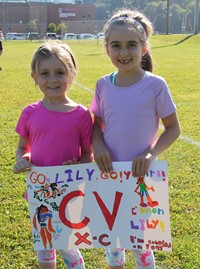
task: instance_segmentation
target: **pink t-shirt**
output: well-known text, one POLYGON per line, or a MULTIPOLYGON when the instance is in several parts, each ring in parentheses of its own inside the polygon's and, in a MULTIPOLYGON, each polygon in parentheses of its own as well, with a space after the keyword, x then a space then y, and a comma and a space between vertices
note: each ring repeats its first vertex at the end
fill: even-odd
POLYGON ((41 101, 30 105, 23 110, 16 127, 16 131, 20 136, 29 138, 29 144, 31 155, 31 162, 37 166, 51 166, 62 165, 63 162, 75 158, 79 159, 81 155, 81 149, 82 147, 91 145, 92 119, 88 109, 81 105, 79 105, 73 110, 69 112, 59 112, 46 109, 43 105, 41 101))
POLYGON ((112 161, 132 161, 134 157, 145 151, 156 140, 158 135, 159 119, 166 117, 175 112, 176 108, 171 97, 168 87, 164 79, 146 71, 146 76, 136 84, 128 87, 117 87, 110 82, 110 75, 107 75, 99 79, 97 83, 95 95, 90 108, 91 110, 96 116, 101 117, 104 123, 104 141, 111 155, 112 161))

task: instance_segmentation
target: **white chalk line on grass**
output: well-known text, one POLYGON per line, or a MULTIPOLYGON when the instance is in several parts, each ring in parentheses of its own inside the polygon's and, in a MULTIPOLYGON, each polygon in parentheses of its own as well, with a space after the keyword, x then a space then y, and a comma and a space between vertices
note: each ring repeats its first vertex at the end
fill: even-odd
MULTIPOLYGON (((197 147, 200 148, 200 142, 194 140, 186 136, 179 136, 179 139, 184 141, 197 147)), ((91 93, 94 93, 94 91, 87 87, 76 81, 75 80, 75 84, 91 93)), ((160 125, 160 127, 159 125, 160 129, 163 129, 164 127, 160 125)))
MULTIPOLYGON (((184 136, 179 136, 179 139, 184 141, 190 144, 197 146, 199 149, 200 147, 200 142, 194 140, 188 137, 184 136)), ((159 128, 163 130, 165 128, 161 125, 159 125, 159 128)))
POLYGON ((198 142, 189 138, 185 136, 180 136, 179 138, 182 140, 186 141, 187 143, 192 144, 198 147, 199 149, 200 147, 200 142, 198 142))
POLYGON ((84 89, 88 91, 89 92, 94 94, 94 91, 83 85, 76 81, 75 80, 75 84, 84 89))

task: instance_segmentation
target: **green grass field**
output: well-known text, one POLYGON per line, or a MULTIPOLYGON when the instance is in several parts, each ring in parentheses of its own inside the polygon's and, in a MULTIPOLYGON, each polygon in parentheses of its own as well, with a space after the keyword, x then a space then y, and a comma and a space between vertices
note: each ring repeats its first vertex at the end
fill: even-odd
MULTIPOLYGON (((153 36, 151 42, 154 61, 154 72, 164 77, 169 85, 174 100, 176 104, 181 126, 181 137, 158 159, 167 159, 169 166, 169 188, 171 224, 173 249, 172 253, 156 252, 155 255, 158 269, 200 269, 200 263, 200 183, 200 94, 200 67, 199 63, 200 57, 200 35, 195 35, 180 43, 187 36, 179 35, 166 36, 153 36)), ((18 138, 14 130, 19 116, 23 107, 42 98, 42 96, 32 80, 30 74, 30 64, 32 56, 40 42, 18 41, 4 41, 4 52, 0 59, 0 66, 4 67, 0 74, 0 187, 1 192, 0 223, 0 268, 11 269, 31 269, 38 268, 36 257, 33 247, 30 226, 28 206, 23 197, 26 188, 24 179, 25 175, 14 175, 12 168, 15 162, 15 154, 18 138)), ((76 82, 94 91, 96 80, 101 76, 115 70, 104 52, 103 44, 97 44, 96 40, 82 42, 73 41, 69 43, 77 58, 79 65, 79 71, 76 82)), ((105 254, 104 249, 82 250, 86 265, 86 269, 106 269, 105 254)), ((72 99, 89 107, 93 94, 75 83, 69 94, 72 99)), ((126 269, 132 269, 136 267, 131 252, 127 250, 127 260, 126 269)), ((62 259, 58 256, 58 268, 65 268, 62 259)))

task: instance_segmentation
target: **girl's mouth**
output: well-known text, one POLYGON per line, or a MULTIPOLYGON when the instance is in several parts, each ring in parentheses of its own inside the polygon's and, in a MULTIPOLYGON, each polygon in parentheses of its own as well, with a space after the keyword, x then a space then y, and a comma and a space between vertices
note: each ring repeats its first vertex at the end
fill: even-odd
POLYGON ((53 87, 48 87, 48 89, 53 91, 59 89, 59 87, 55 87, 51 88, 53 87))
POLYGON ((131 59, 126 59, 128 60, 118 60, 119 63, 123 64, 127 64, 131 62, 131 59))

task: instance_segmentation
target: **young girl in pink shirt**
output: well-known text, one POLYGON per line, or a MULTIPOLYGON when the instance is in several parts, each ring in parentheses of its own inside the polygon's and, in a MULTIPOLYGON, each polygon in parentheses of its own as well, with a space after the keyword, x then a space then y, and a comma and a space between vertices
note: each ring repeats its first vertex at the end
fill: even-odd
MULTIPOLYGON (((19 141, 16 153, 16 164, 14 168, 15 173, 20 173, 31 169, 31 165, 42 166, 55 166, 65 164, 71 164, 92 162, 92 148, 91 144, 92 122, 91 116, 87 108, 71 100, 67 95, 68 92, 77 72, 77 66, 75 58, 69 47, 63 44, 46 43, 38 48, 33 57, 31 65, 32 71, 31 75, 35 82, 38 86, 43 95, 42 100, 28 106, 23 110, 16 127, 16 131, 19 135, 19 141)), ((67 267, 65 268, 81 269, 85 268, 82 256, 77 248, 72 250, 59 250, 67 267)), ((56 255, 55 250, 51 249, 38 251, 38 258, 40 269, 56 269, 56 255)))
MULTIPOLYGON (((144 177, 153 159, 170 146, 177 138, 180 132, 178 119, 176 113, 176 108, 171 97, 168 87, 164 79, 151 73, 153 66, 148 40, 152 32, 152 24, 142 13, 132 10, 120 10, 106 23, 104 28, 105 38, 105 47, 107 54, 117 71, 102 77, 97 81, 95 96, 92 102, 91 110, 94 114, 94 125, 93 138, 94 158, 100 170, 108 172, 112 170, 112 161, 133 161, 132 168, 132 175, 139 178, 144 177), (164 126, 164 130, 158 138, 158 129, 160 118, 164 126)), ((153 252, 145 250, 132 250, 136 260, 137 269, 155 269, 155 264, 153 252)), ((108 269, 123 269, 125 264, 125 253, 124 249, 113 249, 107 248, 107 253, 108 269)))

